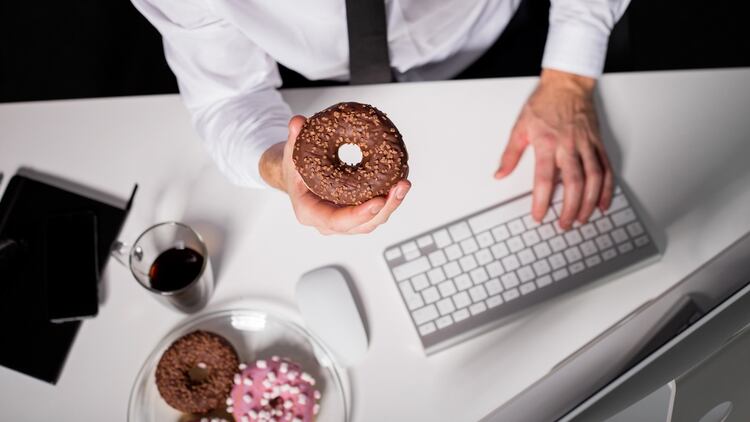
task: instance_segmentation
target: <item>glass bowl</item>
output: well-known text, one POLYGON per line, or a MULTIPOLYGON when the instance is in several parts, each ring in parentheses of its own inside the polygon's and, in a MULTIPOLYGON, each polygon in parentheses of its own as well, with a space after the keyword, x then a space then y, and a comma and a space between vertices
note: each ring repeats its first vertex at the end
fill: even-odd
POLYGON ((213 312, 189 320, 173 330, 159 343, 148 357, 137 376, 130 395, 128 410, 128 422, 178 422, 187 420, 186 415, 170 407, 159 394, 155 381, 155 370, 161 356, 168 346, 180 337, 195 330, 211 331, 224 337, 233 345, 239 356, 241 362, 251 363, 258 359, 269 359, 274 355, 287 358, 297 363, 316 379, 316 388, 321 391, 320 412, 316 418, 316 422, 346 422, 348 418, 347 402, 340 370, 325 347, 314 336, 299 325, 279 316, 275 316, 264 311, 239 309, 213 312))

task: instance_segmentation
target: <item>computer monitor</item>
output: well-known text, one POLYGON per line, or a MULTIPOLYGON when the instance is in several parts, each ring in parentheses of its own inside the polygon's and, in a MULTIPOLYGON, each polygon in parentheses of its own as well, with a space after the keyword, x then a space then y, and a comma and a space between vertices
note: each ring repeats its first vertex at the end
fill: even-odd
POLYGON ((746 330, 750 323, 750 234, 744 236, 658 298, 644 305, 552 370, 548 375, 503 406, 490 413, 482 421, 520 421, 525 420, 587 422, 661 421, 678 422, 685 420, 709 422, 750 420, 750 403, 743 399, 750 393, 750 361, 745 357, 750 349, 750 335, 746 330))

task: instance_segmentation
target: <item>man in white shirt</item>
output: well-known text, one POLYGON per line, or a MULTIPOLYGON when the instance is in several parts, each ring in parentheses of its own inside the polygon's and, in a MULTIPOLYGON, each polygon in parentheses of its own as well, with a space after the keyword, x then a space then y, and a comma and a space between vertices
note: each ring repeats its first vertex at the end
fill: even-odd
MULTIPOLYGON (((387 195, 354 207, 337 207, 319 199, 305 188, 291 161, 291 148, 305 118, 292 115, 277 90, 281 84, 277 62, 312 80, 324 79, 346 81, 350 76, 345 0, 322 0, 307 2, 240 0, 132 0, 135 5, 163 35, 166 59, 176 76, 184 102, 192 114, 194 124, 220 169, 236 184, 254 187, 272 186, 288 193, 299 221, 324 233, 366 233, 384 223, 404 198, 410 187, 409 181, 400 181, 387 195)), ((609 34, 630 0, 552 0, 549 28, 539 84, 522 109, 502 157, 496 177, 501 178, 512 172, 528 144, 533 147, 536 160, 532 213, 539 220, 546 214, 558 172, 565 188, 560 225, 568 229, 574 221, 585 222, 597 206, 605 210, 611 201, 614 179, 600 136, 591 94, 603 68, 609 34)), ((454 77, 482 55, 502 33, 521 0, 384 0, 390 68, 396 81, 442 80, 454 77)))

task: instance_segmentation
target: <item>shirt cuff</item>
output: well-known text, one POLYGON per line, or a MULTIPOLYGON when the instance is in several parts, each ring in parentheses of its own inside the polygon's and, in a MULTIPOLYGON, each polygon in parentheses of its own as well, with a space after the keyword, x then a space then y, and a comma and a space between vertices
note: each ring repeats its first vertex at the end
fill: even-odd
POLYGON ((541 67, 559 70, 597 79, 602 74, 606 56, 609 34, 584 24, 567 22, 550 25, 541 67))

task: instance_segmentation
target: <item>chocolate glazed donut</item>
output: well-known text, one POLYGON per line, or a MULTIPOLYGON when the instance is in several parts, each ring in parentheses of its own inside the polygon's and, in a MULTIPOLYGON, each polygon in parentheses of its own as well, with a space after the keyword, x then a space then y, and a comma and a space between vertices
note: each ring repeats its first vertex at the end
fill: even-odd
POLYGON ((385 114, 371 105, 351 102, 337 104, 315 114, 305 122, 296 140, 293 152, 293 161, 307 188, 321 198, 339 205, 358 205, 374 197, 387 195, 391 187, 408 175, 408 156, 401 134, 385 114), (354 164, 345 163, 339 157, 339 148, 346 144, 356 145, 361 152, 361 162, 354 164))

